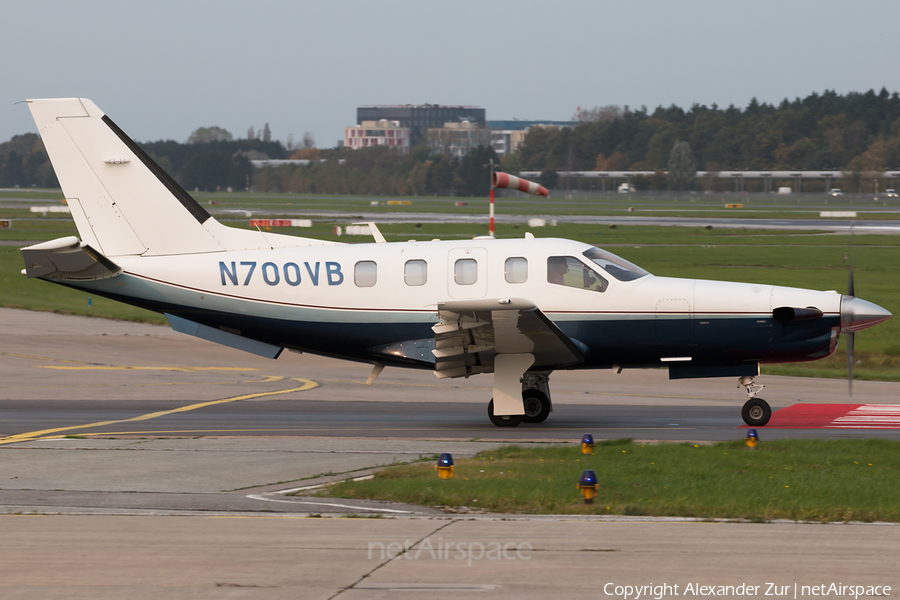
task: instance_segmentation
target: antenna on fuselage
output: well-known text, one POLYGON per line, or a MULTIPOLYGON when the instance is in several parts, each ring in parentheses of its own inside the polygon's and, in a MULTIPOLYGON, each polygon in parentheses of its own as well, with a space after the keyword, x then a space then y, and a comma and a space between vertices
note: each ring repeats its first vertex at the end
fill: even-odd
POLYGON ((271 243, 266 237, 265 233, 261 231, 260 227, 257 223, 255 226, 257 230, 261 235, 265 243, 270 246, 270 249, 274 250, 274 246, 271 243))
POLYGON ((353 223, 353 225, 365 225, 369 227, 369 231, 372 235, 376 243, 387 243, 385 238, 378 228, 375 222, 359 222, 357 223, 353 223))

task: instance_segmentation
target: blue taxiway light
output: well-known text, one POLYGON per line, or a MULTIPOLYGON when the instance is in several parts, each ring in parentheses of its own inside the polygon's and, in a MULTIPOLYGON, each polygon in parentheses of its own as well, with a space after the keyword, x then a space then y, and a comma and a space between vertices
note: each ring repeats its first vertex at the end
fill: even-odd
POLYGON ((594 487, 598 482, 596 474, 594 470, 588 469, 583 471, 579 483, 579 487, 594 487))
POLYGON ((582 453, 585 454, 592 454, 595 444, 594 440, 591 434, 585 434, 582 439, 581 445, 582 453))

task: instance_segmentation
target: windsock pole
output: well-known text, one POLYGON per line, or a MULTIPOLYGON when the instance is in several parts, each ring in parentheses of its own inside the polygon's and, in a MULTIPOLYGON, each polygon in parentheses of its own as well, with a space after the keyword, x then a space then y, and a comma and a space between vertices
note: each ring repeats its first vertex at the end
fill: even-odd
POLYGON ((494 170, 495 166, 491 158, 488 165, 485 165, 489 168, 490 176, 490 194, 489 217, 489 233, 490 237, 494 237, 494 170))
POLYGON ((489 232, 491 237, 494 237, 494 190, 493 186, 490 190, 490 200, 489 223, 489 232))
POLYGON ((490 236, 494 237, 494 188, 505 188, 514 189, 518 191, 544 197, 549 197, 549 190, 539 184, 514 176, 501 172, 495 172, 495 165, 492 159, 484 167, 489 169, 491 178, 490 193, 490 236))

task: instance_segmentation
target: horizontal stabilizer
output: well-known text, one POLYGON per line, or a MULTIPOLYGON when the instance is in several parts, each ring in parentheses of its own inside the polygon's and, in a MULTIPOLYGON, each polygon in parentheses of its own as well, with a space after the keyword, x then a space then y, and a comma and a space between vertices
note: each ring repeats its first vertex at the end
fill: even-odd
POLYGON ((23 272, 30 278, 39 277, 49 279, 78 280, 97 280, 117 275, 122 271, 116 264, 86 244, 81 243, 77 237, 70 236, 34 245, 21 249, 26 268, 23 272))
POLYGON ((257 341, 232 333, 197 323, 165 312, 165 316, 173 330, 223 345, 267 358, 276 359, 283 350, 283 347, 257 341))

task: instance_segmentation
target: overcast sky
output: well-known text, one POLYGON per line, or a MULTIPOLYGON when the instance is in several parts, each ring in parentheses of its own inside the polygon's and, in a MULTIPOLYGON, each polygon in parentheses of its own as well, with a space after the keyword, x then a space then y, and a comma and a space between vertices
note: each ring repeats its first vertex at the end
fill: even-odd
POLYGON ((362 104, 464 104, 485 107, 488 119, 569 119, 578 106, 626 105, 641 106, 709 104, 746 106, 752 97, 771 103, 833 88, 838 92, 878 90, 900 91, 900 3, 895 0, 853 2, 822 0, 773 1, 525 0, 390 1, 218 0, 213 2, 157 0, 151 2, 19 0, 5 3, 3 10, 3 58, 0 64, 0 141, 36 130, 25 105, 14 104, 27 98, 87 96, 137 141, 185 140, 196 127, 218 125, 243 138, 251 125, 259 129, 267 122, 277 140, 311 131, 320 147, 334 147, 362 104))

